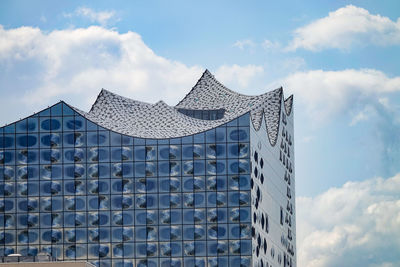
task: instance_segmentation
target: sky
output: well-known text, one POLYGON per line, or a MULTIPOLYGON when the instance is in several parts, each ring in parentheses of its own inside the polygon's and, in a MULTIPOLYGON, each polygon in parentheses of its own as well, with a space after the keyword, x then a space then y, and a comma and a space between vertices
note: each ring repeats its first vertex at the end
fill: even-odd
POLYGON ((130 98, 154 103, 161 99, 174 106, 194 85, 205 69, 209 69, 227 88, 249 95, 257 95, 282 86, 286 97, 294 93, 297 232, 298 266, 400 266, 400 22, 400 0, 329 1, 325 0, 293 1, 128 1, 70 1, 41 1, 1 0, 0 6, 0 126, 28 116, 61 100, 88 112, 101 87, 130 98))

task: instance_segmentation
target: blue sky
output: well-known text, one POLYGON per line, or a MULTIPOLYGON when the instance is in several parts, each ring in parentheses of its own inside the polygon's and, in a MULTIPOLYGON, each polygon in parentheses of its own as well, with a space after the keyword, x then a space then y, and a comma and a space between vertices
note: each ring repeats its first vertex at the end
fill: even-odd
MULTIPOLYGON (((86 111, 102 87, 125 96, 154 103, 161 98, 173 106, 192 87, 206 67, 231 89, 246 94, 258 94, 283 86, 286 97, 295 94, 296 192, 298 199, 298 226, 299 264, 303 266, 357 266, 349 260, 355 253, 366 251, 354 245, 341 254, 329 246, 327 250, 345 256, 343 261, 339 262, 327 252, 304 243, 311 237, 323 239, 335 234, 335 225, 319 223, 318 217, 334 211, 335 207, 311 215, 300 212, 309 209, 317 209, 311 200, 324 199, 328 202, 352 188, 351 194, 359 193, 364 197, 358 205, 368 211, 384 203, 393 208, 394 215, 400 208, 400 118, 400 1, 234 1, 133 1, 129 4, 123 1, 67 1, 0 1, 0 100, 0 125, 8 123, 37 111, 62 99, 86 111), (320 261, 312 261, 310 254, 320 261), (358 188, 366 188, 361 194, 358 188)), ((361 266, 396 266, 400 261, 399 257, 385 257, 376 252, 377 257, 361 266)), ((371 225, 377 226, 373 234, 382 238, 388 233, 379 232, 377 220, 359 222, 355 218, 349 222, 364 225, 362 238, 372 234, 371 225)), ((382 223, 400 227, 400 219, 392 216, 382 223)), ((400 244, 394 240, 390 252, 400 254, 400 244)), ((378 252, 389 249, 375 240, 378 252)))

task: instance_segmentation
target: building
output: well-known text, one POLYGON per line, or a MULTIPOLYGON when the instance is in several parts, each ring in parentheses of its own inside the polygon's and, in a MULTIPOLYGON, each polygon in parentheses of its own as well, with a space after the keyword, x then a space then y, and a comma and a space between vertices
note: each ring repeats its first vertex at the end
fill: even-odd
POLYGON ((51 256, 44 253, 40 253, 35 256, 22 256, 19 254, 12 254, 5 256, 0 257, 0 266, 5 267, 30 267, 34 266, 43 267, 94 267, 96 266, 88 262, 75 260, 71 261, 56 261, 56 259, 51 257, 51 256))
POLYGON ((94 267, 96 266, 88 262, 75 260, 71 261, 57 261, 49 255, 43 253, 39 253, 38 255, 34 256, 22 256, 19 254, 12 254, 5 256, 0 257, 0 266, 5 267, 33 267, 31 266, 46 267, 94 267), (41 256, 40 254, 45 254, 41 256))
POLYGON ((293 123, 292 96, 284 100, 282 88, 257 96, 241 95, 226 88, 206 70, 195 86, 174 108, 161 101, 151 104, 136 101, 102 90, 88 113, 77 109, 62 101, 29 117, 0 128, 0 254, 4 256, 15 253, 25 256, 34 256, 40 252, 48 253, 61 261, 86 261, 102 266, 296 266, 293 123))

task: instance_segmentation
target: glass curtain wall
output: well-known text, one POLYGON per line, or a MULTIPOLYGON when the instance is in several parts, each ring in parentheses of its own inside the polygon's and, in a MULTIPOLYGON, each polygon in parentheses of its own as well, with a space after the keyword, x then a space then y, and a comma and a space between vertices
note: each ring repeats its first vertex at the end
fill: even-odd
POLYGON ((86 260, 101 266, 250 266, 251 258, 249 115, 246 114, 227 124, 211 130, 191 136, 169 139, 144 139, 122 135, 105 129, 87 120, 61 102, 40 113, 0 129, 0 256, 16 253, 33 256, 42 251, 50 254, 60 260, 86 260))

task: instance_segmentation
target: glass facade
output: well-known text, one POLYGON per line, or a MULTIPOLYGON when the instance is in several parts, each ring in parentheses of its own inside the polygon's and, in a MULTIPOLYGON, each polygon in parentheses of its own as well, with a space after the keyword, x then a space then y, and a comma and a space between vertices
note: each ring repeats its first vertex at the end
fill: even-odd
POLYGON ((226 124, 199 134, 171 139, 145 139, 122 135, 103 128, 87 120, 61 101, 40 113, 0 129, 0 255, 18 254, 33 256, 42 251, 47 252, 60 260, 85 260, 101 266, 250 266, 252 252, 251 231, 250 152, 249 113, 226 124))
POLYGON ((184 114, 187 116, 200 119, 207 120, 216 120, 221 119, 224 117, 225 109, 209 110, 199 110, 183 109, 179 108, 181 109, 177 109, 180 113, 184 114))

